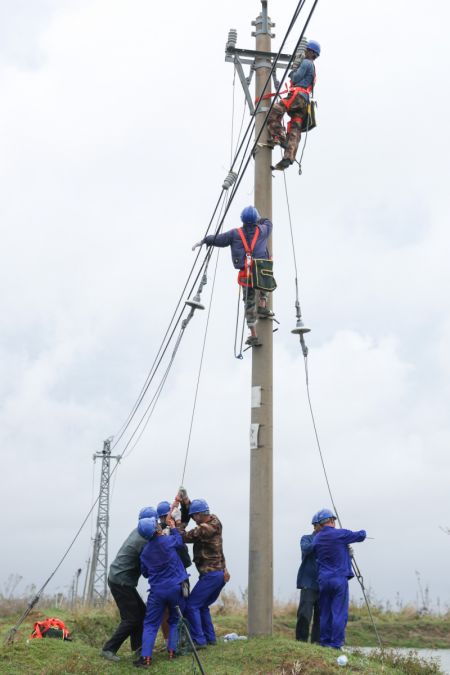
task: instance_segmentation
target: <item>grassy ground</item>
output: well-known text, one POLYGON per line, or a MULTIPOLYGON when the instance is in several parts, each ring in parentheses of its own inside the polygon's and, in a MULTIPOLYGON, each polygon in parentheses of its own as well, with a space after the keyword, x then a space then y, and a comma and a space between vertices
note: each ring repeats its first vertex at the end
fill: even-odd
MULTIPOLYGON (((100 675, 114 673, 134 672, 129 648, 125 646, 118 654, 123 658, 119 664, 106 663, 99 655, 99 649, 117 623, 117 614, 112 606, 104 610, 71 612, 59 609, 34 610, 21 628, 15 645, 0 647, 0 673, 11 675, 63 675, 67 673, 100 675), (64 642, 57 640, 27 640, 33 621, 48 616, 57 616, 65 621, 74 636, 74 642, 64 642)), ((226 643, 222 642, 199 653, 205 672, 209 675, 257 674, 262 675, 326 675, 343 671, 336 663, 337 653, 320 647, 299 643, 292 639, 295 620, 292 608, 279 608, 274 616, 274 638, 255 638, 247 641, 226 643)), ((393 654, 371 657, 356 653, 351 653, 346 671, 366 675, 382 673, 386 675, 432 675, 440 672, 436 666, 427 664, 415 658, 403 657, 393 654)), ((183 656, 170 663, 159 641, 151 671, 155 674, 195 673, 192 656, 183 656)), ((234 607, 235 612, 229 613, 232 608, 228 605, 224 611, 217 612, 214 619, 219 637, 229 632, 246 633, 246 617, 241 607, 234 607)), ((348 643, 354 646, 360 643, 349 636, 359 634, 352 629, 361 623, 359 636, 366 646, 364 619, 355 615, 350 623, 354 626, 349 632, 348 643)), ((11 614, 0 619, 0 638, 1 642, 18 617, 11 614)))

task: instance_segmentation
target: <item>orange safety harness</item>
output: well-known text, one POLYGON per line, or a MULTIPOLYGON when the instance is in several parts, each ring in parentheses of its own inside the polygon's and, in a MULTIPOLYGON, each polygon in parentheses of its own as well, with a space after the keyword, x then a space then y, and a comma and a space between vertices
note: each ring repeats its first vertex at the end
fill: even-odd
MULTIPOLYGON (((314 75, 313 82, 307 88, 295 86, 291 82, 288 88, 281 92, 268 93, 259 98, 255 98, 255 102, 257 103, 261 100, 265 100, 278 95, 289 94, 286 98, 282 100, 283 105, 285 106, 287 111, 289 111, 297 95, 304 93, 309 96, 313 95, 314 86, 316 81, 316 72, 314 67, 314 75)), ((288 134, 292 122, 297 122, 301 125, 304 119, 298 116, 293 116, 288 124, 288 134)))
POLYGON ((71 640, 69 631, 62 620, 53 617, 41 621, 35 622, 33 627, 33 631, 30 636, 30 639, 34 639, 38 638, 40 639, 44 638, 50 629, 55 629, 60 632, 60 637, 64 640, 71 640))
POLYGON ((237 282, 240 286, 249 287, 253 287, 252 269, 253 261, 253 251, 260 233, 259 227, 257 225, 250 247, 249 246, 242 228, 237 228, 237 230, 244 246, 246 256, 245 259, 244 269, 239 270, 237 282))

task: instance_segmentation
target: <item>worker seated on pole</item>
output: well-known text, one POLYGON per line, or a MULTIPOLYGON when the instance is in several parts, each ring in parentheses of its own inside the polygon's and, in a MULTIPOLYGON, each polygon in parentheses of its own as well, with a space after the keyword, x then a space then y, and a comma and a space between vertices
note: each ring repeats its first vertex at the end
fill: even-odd
POLYGON ((318 42, 310 40, 307 44, 304 57, 298 68, 291 71, 290 75, 291 82, 287 96, 273 105, 267 120, 267 128, 273 144, 280 144, 284 149, 284 158, 272 168, 279 170, 283 170, 287 168, 294 162, 299 144, 303 125, 308 113, 308 106, 312 95, 316 77, 314 61, 320 54, 321 49, 318 42), (291 118, 288 124, 286 136, 282 121, 285 113, 291 118))
POLYGON ((182 536, 175 526, 174 519, 167 517, 167 523, 171 531, 170 536, 164 536, 161 527, 155 518, 147 518, 139 520, 138 533, 148 541, 140 556, 142 575, 149 579, 149 593, 143 627, 141 656, 138 661, 133 662, 135 666, 145 668, 150 667, 154 645, 164 612, 167 606, 169 611, 169 633, 167 645, 168 654, 170 659, 174 658, 178 639, 178 619, 177 606, 183 611, 185 602, 184 598, 183 587, 188 579, 188 575, 177 551, 184 546, 182 536))
MULTIPOLYGON (((101 654, 107 660, 116 662, 121 659, 116 655, 118 650, 128 637, 130 638, 131 649, 138 657, 141 647, 143 622, 145 614, 145 605, 136 588, 141 574, 140 555, 147 542, 139 533, 136 527, 123 543, 109 569, 108 582, 109 587, 120 613, 120 623, 114 633, 103 646, 101 654)), ((144 507, 139 514, 139 519, 158 516, 156 510, 152 507, 144 507)))
POLYGON ((183 515, 187 513, 195 522, 197 526, 193 530, 183 531, 184 524, 181 525, 184 543, 193 543, 193 558, 199 574, 199 578, 186 603, 185 616, 189 624, 192 639, 197 648, 204 648, 208 645, 216 645, 216 636, 210 613, 209 607, 217 600, 223 588, 230 578, 223 553, 222 525, 216 515, 211 514, 207 502, 203 499, 195 499, 190 501, 185 492, 178 495, 183 515))
POLYGON ((248 206, 241 212, 242 227, 233 229, 220 234, 209 235, 193 246, 193 250, 204 243, 208 246, 225 247, 230 246, 232 261, 235 268, 239 270, 237 283, 242 287, 246 319, 250 334, 245 343, 253 347, 262 345, 257 333, 256 326, 258 317, 266 318, 274 315, 267 306, 268 295, 276 286, 272 270, 272 263, 268 249, 267 242, 272 230, 272 222, 266 218, 261 218, 255 206, 248 206))

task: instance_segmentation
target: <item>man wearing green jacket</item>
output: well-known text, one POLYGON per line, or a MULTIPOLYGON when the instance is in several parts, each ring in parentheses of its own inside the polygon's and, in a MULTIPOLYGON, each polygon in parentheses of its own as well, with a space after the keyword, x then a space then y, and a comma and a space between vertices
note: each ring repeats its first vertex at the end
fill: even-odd
MULTIPOLYGON (((130 534, 122 545, 110 567, 108 578, 108 584, 120 613, 121 621, 114 633, 104 645, 101 654, 107 660, 116 662, 120 660, 116 653, 129 636, 132 652, 140 650, 142 643, 143 620, 145 616, 146 606, 136 588, 141 574, 140 555, 147 542, 138 532, 137 527, 130 534)), ((139 519, 153 517, 157 518, 157 511, 152 507, 146 507, 140 510, 139 519)))

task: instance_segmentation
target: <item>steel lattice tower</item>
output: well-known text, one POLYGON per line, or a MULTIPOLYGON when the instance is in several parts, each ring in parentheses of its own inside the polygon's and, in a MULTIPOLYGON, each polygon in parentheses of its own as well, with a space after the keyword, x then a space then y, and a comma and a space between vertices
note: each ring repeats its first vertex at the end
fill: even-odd
POLYGON ((107 587, 108 567, 108 540, 109 518, 110 486, 111 459, 120 460, 120 456, 112 456, 110 447, 111 443, 111 438, 103 442, 104 444, 102 452, 93 455, 94 463, 98 457, 102 459, 96 531, 95 537, 93 541, 93 551, 91 561, 88 586, 86 600, 87 604, 94 605, 104 604, 107 598, 108 586, 107 587))

